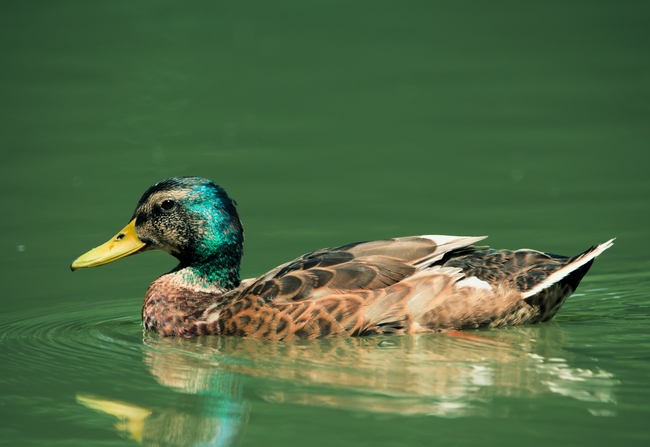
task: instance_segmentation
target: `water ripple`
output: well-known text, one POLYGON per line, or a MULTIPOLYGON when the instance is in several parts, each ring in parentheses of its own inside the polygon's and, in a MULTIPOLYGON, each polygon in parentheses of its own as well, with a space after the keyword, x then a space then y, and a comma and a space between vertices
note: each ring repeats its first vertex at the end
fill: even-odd
POLYGON ((485 400, 507 396, 523 398, 553 394, 602 405, 609 411, 609 405, 615 404, 614 389, 619 382, 612 374, 595 367, 586 369, 572 365, 574 354, 563 349, 568 335, 557 325, 550 324, 495 331, 478 331, 450 336, 438 334, 412 337, 373 337, 357 339, 336 339, 279 343, 237 338, 206 337, 189 340, 160 337, 156 334, 143 334, 139 315, 134 312, 133 299, 95 303, 86 309, 72 303, 42 310, 39 316, 25 310, 0 316, 0 343, 3 349, 3 365, 15 371, 44 370, 50 375, 66 376, 90 365, 113 374, 117 383, 137 365, 144 365, 159 385, 187 394, 222 397, 220 389, 239 389, 242 385, 233 386, 244 376, 251 378, 250 385, 257 395, 270 402, 296 403, 320 406, 325 405, 374 412, 435 414, 454 417, 493 411, 485 406, 485 400))
POLYGON ((78 304, 71 303, 42 310, 42 313, 36 315, 33 309, 5 314, 0 317, 0 343, 3 347, 3 366, 19 370, 25 368, 47 368, 48 372, 58 369, 68 369, 70 365, 78 362, 115 365, 115 355, 121 355, 141 357, 141 346, 139 342, 141 331, 139 315, 133 313, 132 305, 125 306, 124 302, 114 302, 96 303, 90 308, 80 309, 78 304))

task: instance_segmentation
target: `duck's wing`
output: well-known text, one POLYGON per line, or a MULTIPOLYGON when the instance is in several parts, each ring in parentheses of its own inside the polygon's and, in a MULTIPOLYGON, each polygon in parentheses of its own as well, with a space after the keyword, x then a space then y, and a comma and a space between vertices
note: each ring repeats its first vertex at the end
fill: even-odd
POLYGON ((240 290, 241 296, 252 296, 260 298, 266 302, 285 303, 316 299, 326 295, 352 293, 357 291, 382 289, 401 281, 441 260, 448 253, 468 246, 486 237, 436 236, 419 236, 358 243, 311 252, 300 257, 269 272, 240 290))

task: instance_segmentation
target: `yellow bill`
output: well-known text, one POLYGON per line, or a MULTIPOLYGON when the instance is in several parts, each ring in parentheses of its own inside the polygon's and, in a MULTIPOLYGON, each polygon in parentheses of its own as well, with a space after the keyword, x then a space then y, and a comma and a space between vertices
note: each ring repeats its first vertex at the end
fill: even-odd
POLYGON ((91 250, 81 256, 74 261, 71 266, 71 270, 100 266, 136 253, 143 249, 146 244, 139 239, 136 233, 135 226, 135 218, 129 224, 110 240, 102 245, 91 250))

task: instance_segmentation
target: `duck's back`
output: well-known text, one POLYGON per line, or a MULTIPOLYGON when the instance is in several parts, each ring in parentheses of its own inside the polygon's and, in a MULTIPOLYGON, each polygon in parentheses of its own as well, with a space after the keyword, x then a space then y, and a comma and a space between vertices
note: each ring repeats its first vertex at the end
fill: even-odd
POLYGON ((492 327, 549 320, 575 289, 596 256, 610 246, 611 242, 593 248, 573 258, 548 254, 532 250, 498 250, 470 246, 484 237, 423 236, 359 243, 309 253, 227 293, 205 311, 195 327, 197 333, 243 336, 271 339, 314 338, 394 333, 401 334, 488 326, 492 327))

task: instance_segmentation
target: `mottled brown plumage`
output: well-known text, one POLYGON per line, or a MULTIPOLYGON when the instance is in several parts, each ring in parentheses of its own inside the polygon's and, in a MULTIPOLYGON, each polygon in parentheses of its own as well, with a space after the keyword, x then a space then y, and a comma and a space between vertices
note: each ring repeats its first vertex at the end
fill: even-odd
POLYGON ((146 294, 143 309, 143 323, 146 329, 170 336, 225 335, 281 340, 384 334, 408 334, 456 329, 509 326, 550 320, 590 268, 594 258, 612 245, 611 240, 572 258, 547 254, 533 250, 500 250, 471 246, 485 237, 420 236, 359 243, 315 251, 274 269, 259 278, 240 281, 238 276, 243 234, 234 206, 223 190, 206 179, 177 177, 153 186, 140 201, 130 224, 109 243, 118 244, 134 230, 141 246, 120 248, 117 255, 98 255, 101 246, 76 260, 72 268, 100 265, 126 255, 153 248, 164 249, 180 259, 179 267, 155 280, 146 294), (182 241, 174 242, 178 234, 182 234, 182 241))

